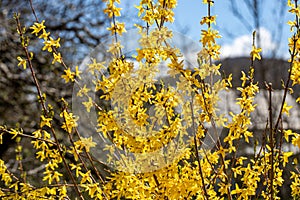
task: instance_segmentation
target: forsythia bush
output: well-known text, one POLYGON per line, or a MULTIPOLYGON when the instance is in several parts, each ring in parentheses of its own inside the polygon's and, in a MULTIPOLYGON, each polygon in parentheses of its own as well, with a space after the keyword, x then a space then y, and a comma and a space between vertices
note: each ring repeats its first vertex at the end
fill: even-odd
MULTIPOLYGON (((41 106, 40 127, 30 135, 24 134, 21 129, 11 129, 1 126, 0 141, 4 134, 10 134, 17 143, 16 156, 20 171, 18 175, 11 172, 4 161, 0 159, 0 199, 173 199, 279 199, 279 192, 285 181, 290 181, 290 198, 300 199, 300 173, 296 159, 291 159, 294 153, 284 150, 283 143, 291 143, 300 149, 300 134, 284 128, 282 122, 282 116, 289 113, 290 106, 286 104, 286 95, 292 90, 292 86, 300 84, 300 9, 296 1, 288 0, 289 12, 295 16, 295 20, 287 22, 291 27, 291 36, 289 40, 290 60, 289 78, 285 80, 279 116, 274 119, 272 112, 272 85, 267 85, 269 96, 270 116, 266 125, 265 136, 262 141, 251 140, 256 133, 250 131, 251 113, 257 108, 253 101, 260 89, 254 79, 254 61, 260 58, 261 49, 255 46, 255 31, 253 35, 253 45, 250 54, 249 70, 241 73, 242 84, 237 89, 241 93, 235 102, 241 107, 238 113, 230 113, 230 117, 218 114, 219 92, 230 90, 232 75, 227 75, 220 80, 213 82, 213 77, 220 74, 221 64, 215 64, 219 60, 220 48, 216 40, 221 37, 214 27, 216 23, 216 15, 211 15, 211 8, 215 3, 211 0, 202 0, 208 8, 208 14, 201 19, 200 23, 208 27, 201 31, 200 45, 202 49, 198 54, 198 66, 192 69, 187 67, 179 49, 169 43, 173 35, 166 24, 174 22, 174 9, 177 4, 177 0, 142 0, 136 6, 141 22, 137 27, 139 34, 139 45, 133 62, 127 59, 120 39, 126 31, 125 22, 120 22, 121 16, 120 0, 104 0, 106 7, 103 11, 111 20, 111 26, 107 28, 113 38, 107 49, 111 59, 107 62, 101 62, 95 58, 87 66, 86 72, 76 67, 72 70, 64 61, 60 51, 60 38, 56 38, 47 31, 46 22, 36 18, 34 24, 28 29, 22 26, 19 14, 14 15, 24 55, 17 57, 20 66, 30 71, 38 93, 38 100, 41 106), (93 153, 99 144, 92 138, 80 132, 78 121, 81 117, 73 114, 68 103, 62 96, 62 110, 53 110, 43 91, 47 89, 40 86, 32 60, 34 56, 28 37, 30 33, 43 42, 42 51, 48 52, 53 59, 52 65, 59 62, 65 71, 61 76, 67 83, 71 82, 79 88, 77 96, 83 99, 84 107, 89 114, 94 107, 97 113, 97 123, 91 128, 107 142, 104 149, 107 153, 105 162, 101 164, 93 153), (22 163, 22 146, 21 139, 25 137, 30 138, 35 157, 44 167, 42 180, 29 183, 26 168, 22 163), (204 139, 210 134, 208 128, 216 132, 219 126, 229 131, 222 140, 217 138, 212 149, 202 148, 204 139), (167 63, 170 76, 177 80, 175 88, 161 81, 158 85, 155 77, 162 62, 167 63), (250 143, 259 149, 252 156, 246 157, 238 153, 242 142, 250 143), (80 83, 84 73, 90 73, 93 78, 94 90, 80 83), (60 129, 55 128, 54 115, 59 115, 61 119, 60 129), (100 101, 110 101, 113 107, 104 107, 100 101), (89 94, 101 91, 100 100, 89 94), (282 175, 286 170, 290 170, 288 179, 282 175), (286 167, 293 162, 293 168, 286 167), (62 133, 64 140, 58 139, 62 133)), ((296 101, 300 103, 300 96, 296 101)))

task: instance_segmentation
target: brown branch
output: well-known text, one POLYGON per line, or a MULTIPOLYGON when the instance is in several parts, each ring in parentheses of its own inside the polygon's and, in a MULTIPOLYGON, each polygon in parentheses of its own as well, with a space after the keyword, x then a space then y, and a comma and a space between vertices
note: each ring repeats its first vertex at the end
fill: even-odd
POLYGON ((268 84, 266 84, 267 89, 269 93, 269 109, 268 107, 269 115, 269 129, 270 139, 271 157, 270 162, 271 168, 269 172, 270 180, 270 190, 271 200, 275 199, 274 198, 273 196, 274 190, 273 185, 274 187, 274 139, 273 122, 272 105, 272 84, 270 83, 268 84))
MULTIPOLYGON (((40 103, 46 116, 49 114, 49 113, 46 106, 45 101, 43 98, 42 92, 38 81, 36 77, 34 69, 31 61, 31 57, 27 48, 25 45, 22 45, 22 48, 26 56, 29 68, 30 68, 31 74, 35 85, 38 92, 38 95, 40 99, 40 103)), ((73 175, 72 174, 70 169, 63 155, 63 151, 61 147, 59 142, 52 124, 51 125, 50 129, 57 145, 57 148, 62 159, 64 166, 66 169, 73 183, 76 187, 75 186, 75 190, 80 199, 84 199, 80 191, 73 175)), ((24 37, 19 19, 18 15, 14 18, 16 19, 17 27, 20 37, 22 43, 22 38, 24 37)))
POLYGON ((38 22, 39 22, 39 21, 34 8, 33 5, 32 0, 29 0, 30 6, 30 7, 35 18, 35 21, 38 22))
POLYGON ((196 131, 194 115, 193 102, 193 95, 191 101, 190 107, 191 106, 192 123, 194 139, 195 150, 196 156, 198 162, 198 166, 199 172, 201 178, 202 186, 204 193, 205 198, 208 199, 209 199, 209 196, 206 189, 204 178, 202 170, 201 162, 199 161, 201 161, 200 156, 198 150, 198 145, 196 131))

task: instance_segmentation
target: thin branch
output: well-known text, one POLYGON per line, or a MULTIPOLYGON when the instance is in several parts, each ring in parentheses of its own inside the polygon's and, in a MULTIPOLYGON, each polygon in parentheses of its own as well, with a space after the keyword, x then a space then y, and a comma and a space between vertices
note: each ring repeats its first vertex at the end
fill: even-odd
POLYGON ((266 84, 267 89, 269 93, 269 109, 268 107, 269 115, 269 129, 270 139, 271 157, 270 162, 271 167, 270 172, 270 190, 271 200, 275 199, 274 198, 273 196, 274 190, 273 185, 274 187, 274 139, 273 122, 272 105, 272 84, 270 83, 268 84, 266 84))
MULTIPOLYGON (((42 107, 45 114, 48 115, 49 113, 46 106, 45 101, 43 98, 42 92, 38 81, 36 77, 34 69, 31 61, 31 57, 27 48, 25 45, 22 45, 23 50, 26 55, 27 60, 31 73, 34 83, 38 92, 38 95, 40 99, 40 103, 42 107)), ((63 151, 61 147, 52 124, 51 125, 50 129, 57 145, 57 148, 62 159, 64 166, 66 169, 73 183, 76 187, 75 188, 76 192, 80 198, 80 199, 84 199, 80 191, 73 175, 63 155, 63 151)), ((20 36, 21 41, 23 37, 24 37, 19 19, 20 18, 16 17, 17 28, 20 35, 20 36)))
POLYGON ((202 170, 201 164, 200 160, 201 162, 200 156, 198 150, 198 145, 196 131, 195 121, 194 117, 193 100, 193 95, 191 101, 190 105, 191 107, 192 123, 194 138, 195 151, 197 160, 198 162, 199 173, 201 178, 202 184, 202 186, 204 193, 206 199, 209 199, 209 196, 206 189, 204 178, 202 170))
POLYGON ((32 0, 29 0, 30 6, 33 14, 35 18, 35 21, 38 22, 39 22, 39 21, 34 8, 33 5, 32 0))
POLYGON ((243 14, 239 11, 237 7, 236 2, 235 0, 231 0, 231 6, 232 12, 236 17, 245 27, 248 31, 252 30, 252 28, 251 24, 249 24, 247 19, 243 16, 245 15, 243 14))

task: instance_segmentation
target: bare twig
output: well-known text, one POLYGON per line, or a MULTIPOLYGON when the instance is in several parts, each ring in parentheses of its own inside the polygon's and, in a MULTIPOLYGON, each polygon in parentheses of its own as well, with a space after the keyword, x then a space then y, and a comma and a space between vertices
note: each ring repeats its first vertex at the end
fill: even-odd
POLYGON ((204 193, 206 199, 209 199, 209 196, 206 189, 204 178, 202 170, 201 164, 200 160, 201 161, 198 148, 198 144, 197 140, 196 129, 194 116, 193 101, 193 97, 192 95, 191 104, 190 102, 192 119, 192 124, 194 136, 194 141, 196 157, 198 162, 199 173, 201 178, 202 184, 202 186, 204 193))
MULTIPOLYGON (((27 59, 28 65, 30 69, 33 80, 35 85, 38 92, 38 95, 40 99, 40 103, 42 107, 45 114, 46 115, 50 114, 49 113, 46 106, 45 101, 43 98, 42 92, 38 81, 31 61, 31 57, 29 52, 26 46, 24 45, 22 45, 22 47, 27 59)), ((61 147, 54 129, 52 125, 52 123, 50 129, 57 145, 58 150, 63 162, 65 169, 66 167, 67 172, 73 183, 76 187, 75 188, 76 192, 80 198, 80 199, 84 199, 78 187, 74 177, 72 174, 70 169, 63 155, 63 151, 61 147)), ((19 32, 20 38, 23 38, 24 36, 22 30, 20 21, 18 16, 16 16, 16 20, 18 32, 19 32)))
POLYGON ((270 165, 271 168, 269 173, 270 177, 270 190, 271 200, 275 199, 274 198, 274 194, 273 196, 274 190, 273 186, 274 184, 274 141, 275 143, 274 139, 273 122, 272 105, 272 84, 270 83, 268 84, 266 84, 267 89, 269 93, 269 109, 268 107, 269 115, 269 130, 271 154, 270 165))

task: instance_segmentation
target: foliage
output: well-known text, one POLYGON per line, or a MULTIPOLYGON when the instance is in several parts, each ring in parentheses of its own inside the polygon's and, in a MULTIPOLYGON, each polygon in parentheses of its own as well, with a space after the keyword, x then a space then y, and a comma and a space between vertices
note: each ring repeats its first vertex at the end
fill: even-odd
MULTIPOLYGON (((120 0, 105 0, 106 7, 103 11, 111 20, 111 25, 107 29, 114 38, 107 51, 113 56, 109 63, 101 63, 95 59, 88 66, 88 73, 93 74, 96 91, 101 91, 101 100, 111 101, 112 107, 105 107, 90 96, 92 89, 78 83, 84 73, 77 67, 72 70, 64 61, 60 48, 60 38, 55 38, 47 30, 46 21, 41 21, 36 17, 34 24, 27 30, 20 22, 20 16, 16 13, 15 18, 21 46, 24 54, 17 57, 19 67, 30 71, 42 110, 38 129, 27 135, 19 128, 9 129, 2 125, 0 136, 8 134, 17 142, 16 155, 19 173, 12 174, 4 161, 0 159, 0 172, 2 184, 0 190, 0 198, 5 199, 70 199, 76 197, 82 199, 88 198, 99 199, 265 199, 279 199, 279 191, 287 180, 292 180, 290 198, 299 199, 300 176, 297 160, 291 160, 293 152, 283 150, 283 143, 291 143, 300 149, 300 135, 291 130, 285 130, 282 121, 282 115, 288 115, 291 108, 286 102, 287 93, 292 91, 292 86, 300 84, 299 23, 300 9, 295 1, 288 0, 289 12, 295 16, 295 21, 288 21, 292 34, 288 44, 290 48, 290 62, 289 76, 284 84, 282 101, 279 115, 275 118, 272 112, 272 84, 266 84, 269 102, 269 117, 266 124, 263 140, 252 140, 254 133, 249 129, 251 122, 251 114, 256 108, 254 98, 260 90, 258 84, 254 82, 254 61, 261 58, 260 53, 262 49, 256 46, 255 41, 256 35, 253 31, 253 45, 250 54, 249 70, 241 73, 242 85, 235 89, 241 93, 236 100, 241 112, 230 113, 230 117, 218 114, 217 106, 220 91, 225 91, 231 88, 231 74, 218 81, 212 81, 213 77, 220 74, 220 66, 213 62, 219 60, 220 48, 216 40, 221 37, 214 27, 216 23, 216 15, 211 15, 211 8, 215 3, 211 0, 202 0, 208 8, 208 13, 200 22, 208 27, 201 31, 200 43, 203 49, 198 53, 198 67, 192 70, 185 66, 180 50, 168 43, 172 36, 172 31, 167 28, 167 24, 174 21, 174 9, 177 4, 176 0, 141 1, 136 7, 143 25, 136 25, 140 34, 140 48, 136 49, 135 64, 138 63, 138 68, 123 55, 123 49, 119 39, 126 31, 124 22, 119 22, 121 14, 120 0), (70 110, 68 102, 61 97, 61 110, 53 110, 36 75, 32 60, 35 55, 31 50, 28 31, 42 41, 43 45, 41 50, 49 53, 53 64, 60 63, 65 72, 60 76, 66 83, 71 82, 80 88, 77 95, 87 101, 82 102, 88 113, 94 106, 97 112, 97 132, 110 142, 104 147, 109 153, 106 163, 99 163, 92 153, 97 144, 92 137, 87 137, 79 131, 78 119, 83 116, 75 116, 70 110), (39 184, 31 183, 22 160, 23 151, 20 138, 30 138, 36 159, 45 167, 39 184), (179 77, 175 88, 162 82, 159 88, 155 81, 155 74, 159 72, 159 64, 163 61, 168 61, 169 73, 172 78, 179 77), (205 137, 209 136, 208 127, 216 131, 217 127, 222 127, 229 131, 223 139, 216 139, 214 148, 208 149, 202 148, 205 137), (239 154, 242 142, 251 143, 254 150, 253 156, 247 157, 239 154), (60 115, 60 128, 55 127, 54 115, 60 115), (286 179, 282 174, 289 169, 290 176, 286 179), (58 138, 61 134, 65 136, 63 141, 58 138), (287 167, 293 163, 293 170, 287 167), (154 108, 151 115, 149 106, 154 108)), ((300 103, 300 96, 296 101, 300 103)))

